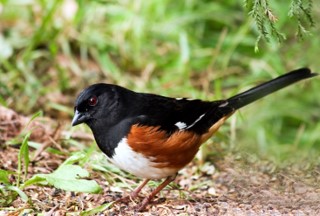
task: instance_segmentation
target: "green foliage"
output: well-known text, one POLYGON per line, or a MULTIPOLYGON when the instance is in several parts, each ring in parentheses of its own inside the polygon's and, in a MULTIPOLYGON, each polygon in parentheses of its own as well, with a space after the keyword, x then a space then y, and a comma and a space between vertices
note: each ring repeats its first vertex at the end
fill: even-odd
POLYGON ((7 172, 9 171, 4 170, 0 170, 0 194, 2 198, 0 200, 0 206, 7 206, 11 204, 19 195, 22 200, 22 201, 27 202, 28 200, 28 196, 24 193, 20 187, 21 177, 24 172, 24 180, 26 177, 28 172, 28 168, 30 160, 29 159, 29 155, 28 140, 30 136, 30 132, 25 135, 20 148, 18 156, 18 164, 17 173, 7 172), (12 174, 16 174, 16 180, 15 184, 12 184, 9 179, 9 175, 11 175, 12 174))
POLYGON ((32 131, 26 131, 26 129, 30 124, 33 120, 42 115, 41 110, 32 116, 19 136, 12 140, 8 142, 8 144, 13 143, 19 143, 20 138, 23 138, 18 155, 18 165, 16 173, 3 170, 0 170, 0 183, 3 183, 3 185, 0 185, 0 193, 4 198, 0 200, 0 206, 7 206, 11 204, 18 196, 25 202, 29 200, 27 195, 22 191, 21 185, 21 181, 24 182, 27 177, 30 160, 29 153, 29 143, 28 141, 32 131), (16 178, 16 182, 12 184, 9 179, 9 175, 15 175, 16 178), (20 179, 23 174, 23 180, 20 179))
MULTIPOLYGON (((0 169, 0 207, 10 206, 9 205, 18 197, 16 196, 20 196, 21 200, 25 202, 29 201, 28 197, 19 187, 12 184, 11 183, 9 179, 9 175, 14 174, 8 171, 0 169)), ((18 175, 19 177, 19 172, 18 175)))
POLYGON ((18 194, 23 202, 27 202, 29 199, 28 197, 20 188, 13 185, 7 184, 3 184, 5 185, 0 185, 0 207, 10 206, 9 205, 17 198, 18 194))
POLYGON ((35 184, 50 185, 63 190, 79 192, 95 193, 99 193, 101 190, 100 186, 93 180, 82 179, 90 177, 88 171, 84 169, 77 165, 73 165, 73 163, 80 162, 87 159, 87 155, 81 152, 77 152, 67 159, 53 172, 49 174, 37 174, 25 182, 22 186, 24 188, 31 185, 35 184))
POLYGON ((0 183, 9 184, 10 183, 9 180, 9 172, 5 170, 0 169, 0 183))
POLYGON ((21 175, 22 173, 22 163, 24 163, 24 171, 25 177, 27 176, 28 168, 30 160, 29 157, 29 153, 28 140, 30 136, 31 133, 29 131, 25 137, 21 145, 18 157, 18 172, 17 185, 19 188, 21 175))
POLYGON ((293 17, 297 20, 297 24, 298 28, 297 34, 299 38, 303 38, 305 34, 309 33, 309 32, 305 26, 308 25, 312 27, 316 26, 312 16, 312 10, 313 4, 312 0, 292 0, 290 7, 289 13, 287 14, 291 17, 293 17))
POLYGON ((93 180, 80 179, 89 177, 89 172, 79 166, 75 165, 62 165, 56 170, 52 173, 48 174, 36 174, 30 179, 25 182, 24 187, 34 184, 51 185, 59 189, 70 191, 78 192, 95 193, 99 193, 101 190, 100 186, 93 180))
MULTIPOLYGON (((257 52, 259 42, 262 37, 268 41, 272 38, 276 38, 279 42, 283 42, 286 38, 285 34, 280 31, 276 26, 278 19, 270 5, 271 0, 245 0, 245 7, 249 10, 249 14, 254 20, 256 24, 259 34, 256 44, 255 48, 257 52)), ((292 0, 289 8, 288 17, 296 19, 297 27, 297 35, 300 40, 309 32, 307 29, 315 25, 312 15, 312 0, 292 0)), ((283 13, 283 8, 279 8, 278 13, 283 13)))
MULTIPOLYGON (((30 120, 22 131, 20 136, 8 142, 8 144, 14 144, 19 143, 20 137, 24 136, 22 141, 20 141, 21 145, 18 155, 18 165, 16 173, 0 169, 0 193, 1 197, 0 202, 0 206, 8 206, 19 196, 23 202, 28 202, 29 200, 28 196, 22 191, 27 187, 34 184, 40 184, 53 186, 57 188, 69 191, 93 193, 99 193, 101 189, 99 185, 95 181, 84 179, 89 177, 89 172, 77 165, 72 165, 75 163, 81 163, 89 158, 87 153, 77 152, 64 161, 64 163, 59 166, 59 168, 52 173, 48 174, 39 174, 33 175, 30 179, 26 180, 27 179, 29 163, 30 163, 29 146, 38 149, 40 144, 28 141, 32 132, 33 131, 27 131, 27 127, 38 117, 42 115, 42 112, 36 112, 30 119, 30 120), (14 175, 17 182, 11 183, 9 179, 9 175, 14 175)), ((60 154, 60 152, 49 148, 48 152, 60 154)))
POLYGON ((81 216, 88 216, 98 214, 102 212, 103 212, 111 207, 114 203, 115 202, 109 202, 111 203, 106 203, 99 206, 95 208, 81 212, 80 215, 81 216))

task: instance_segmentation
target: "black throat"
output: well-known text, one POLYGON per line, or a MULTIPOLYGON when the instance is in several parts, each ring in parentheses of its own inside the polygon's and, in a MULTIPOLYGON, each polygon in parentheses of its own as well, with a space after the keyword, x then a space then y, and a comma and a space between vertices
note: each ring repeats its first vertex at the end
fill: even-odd
POLYGON ((124 120, 115 125, 111 126, 107 126, 103 123, 103 119, 99 120, 94 123, 89 123, 88 125, 91 129, 92 131, 97 144, 101 151, 105 153, 110 159, 114 156, 115 150, 122 139, 126 137, 130 130, 131 126, 131 125, 130 121, 126 120, 124 120))

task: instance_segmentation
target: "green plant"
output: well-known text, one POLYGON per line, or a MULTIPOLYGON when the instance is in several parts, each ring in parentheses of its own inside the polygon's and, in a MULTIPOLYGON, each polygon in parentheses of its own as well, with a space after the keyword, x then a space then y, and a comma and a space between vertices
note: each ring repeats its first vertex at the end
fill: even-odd
POLYGON ((0 170, 0 183, 2 183, 0 186, 0 194, 2 195, 0 201, 0 206, 7 206, 11 204, 16 198, 19 195, 21 199, 25 202, 29 200, 28 196, 24 193, 20 186, 20 184, 22 173, 24 173, 24 179, 27 175, 27 174, 29 163, 28 138, 29 140, 30 133, 27 133, 24 138, 19 151, 18 158, 18 167, 16 175, 16 179, 17 179, 15 183, 11 183, 9 180, 9 175, 15 174, 15 173, 4 170, 0 170))
MULTIPOLYGON (((283 42, 286 38, 285 34, 280 31, 276 26, 278 18, 271 6, 270 6, 273 2, 269 0, 245 0, 245 6, 249 12, 249 14, 253 19, 257 27, 259 34, 255 48, 257 52, 258 48, 258 44, 262 37, 267 41, 269 41, 274 38, 280 42, 283 42)), ((296 33, 299 39, 304 39, 305 35, 309 33, 308 28, 316 26, 312 14, 312 6, 313 8, 312 0, 291 0, 291 4, 288 6, 289 10, 287 16, 295 19, 297 27, 297 31, 296 33)), ((283 13, 283 11, 278 10, 277 13, 283 13)), ((282 6, 281 10, 285 9, 282 6)))
POLYGON ((73 165, 73 163, 77 162, 85 158, 87 156, 81 152, 77 152, 77 153, 73 155, 62 163, 55 171, 49 174, 37 174, 32 177, 25 182, 21 187, 24 188, 34 184, 50 185, 63 190, 79 192, 95 193, 99 193, 101 190, 100 186, 93 180, 81 179, 89 177, 89 172, 77 165, 73 165))

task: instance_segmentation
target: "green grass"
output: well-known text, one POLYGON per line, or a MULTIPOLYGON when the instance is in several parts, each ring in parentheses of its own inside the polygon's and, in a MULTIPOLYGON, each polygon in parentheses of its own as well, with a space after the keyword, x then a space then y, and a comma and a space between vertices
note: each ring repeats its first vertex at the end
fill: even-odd
MULTIPOLYGON (((139 91, 151 92, 174 97, 186 97, 213 100, 230 96, 263 81, 277 76, 287 71, 307 65, 314 70, 320 70, 319 54, 320 41, 318 37, 320 28, 313 28, 304 40, 298 40, 296 35, 297 21, 288 17, 289 8, 286 3, 274 1, 272 5, 280 21, 275 24, 286 36, 286 40, 280 44, 274 37, 267 43, 262 39, 259 43, 259 52, 254 52, 259 32, 242 1, 229 1, 219 2, 190 0, 174 2, 166 0, 144 1, 67 1, 33 0, 35 1, 1 1, 0 6, 1 33, 0 38, 0 103, 28 116, 37 110, 43 110, 45 115, 58 120, 71 118, 74 99, 79 91, 90 84, 101 81, 118 84, 139 91)), ((227 150, 249 152, 278 161, 316 157, 320 150, 320 101, 318 95, 320 91, 319 78, 293 86, 251 105, 235 115, 213 140, 223 146, 227 150), (230 126, 230 122, 237 123, 230 126)), ((319 23, 319 8, 313 8, 314 22, 319 23)))

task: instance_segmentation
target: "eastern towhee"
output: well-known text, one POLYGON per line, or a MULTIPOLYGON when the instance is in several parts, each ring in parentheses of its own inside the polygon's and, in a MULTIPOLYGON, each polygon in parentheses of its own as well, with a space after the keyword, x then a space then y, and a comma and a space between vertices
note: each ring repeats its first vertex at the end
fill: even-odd
POLYGON ((83 123, 87 124, 91 129, 99 147, 106 155, 110 161, 120 168, 134 175, 145 179, 142 184, 133 191, 130 196, 135 198, 150 179, 167 179, 137 206, 137 210, 142 211, 156 194, 176 178, 177 172, 189 163, 194 157, 203 143, 214 134, 225 121, 229 117, 238 109, 280 89, 304 79, 318 75, 307 68, 303 68, 288 73, 225 100, 211 101, 192 100, 184 98, 173 98, 147 93, 138 93, 116 85, 100 83, 92 85, 82 91, 76 100, 74 109, 75 113, 72 122, 73 126, 83 123))

